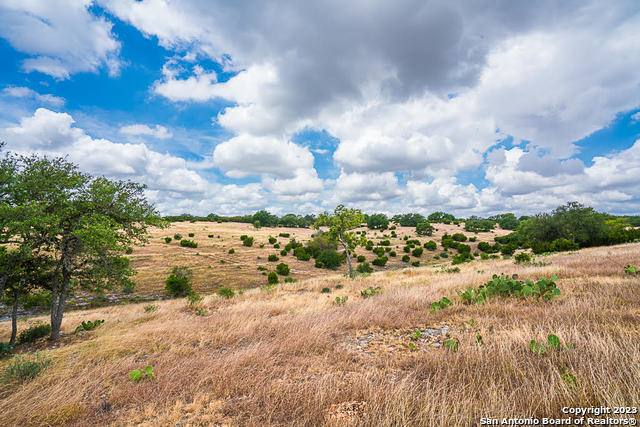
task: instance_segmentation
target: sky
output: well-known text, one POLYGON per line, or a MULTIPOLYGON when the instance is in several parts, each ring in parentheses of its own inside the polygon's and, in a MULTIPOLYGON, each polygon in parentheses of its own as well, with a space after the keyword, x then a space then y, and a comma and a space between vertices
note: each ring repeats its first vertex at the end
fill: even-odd
POLYGON ((502 213, 534 214, 574 200, 614 214, 640 214, 640 4, 636 1, 430 1, 418 0, 284 1, 146 0, 3 0, 0 4, 0 138, 10 151, 67 157, 88 173, 147 184, 147 197, 163 214, 234 215, 266 209, 277 215, 320 213, 341 203, 368 212, 396 213, 445 211, 462 216, 502 213))

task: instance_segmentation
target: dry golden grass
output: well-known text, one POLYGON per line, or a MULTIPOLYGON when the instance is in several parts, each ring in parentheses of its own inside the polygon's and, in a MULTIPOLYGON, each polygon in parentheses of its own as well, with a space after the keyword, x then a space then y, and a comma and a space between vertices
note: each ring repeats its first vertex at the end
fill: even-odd
MULTIPOLYGON (((289 264, 294 278, 302 279, 327 275, 327 270, 315 268, 313 260, 307 262, 297 260, 290 251, 289 256, 280 256, 280 251, 292 237, 299 242, 306 243, 315 231, 311 229, 291 228, 267 228, 255 229, 252 224, 204 222, 175 222, 167 229, 151 229, 149 244, 143 247, 136 248, 130 256, 133 265, 139 272, 134 279, 137 283, 136 293, 140 295, 164 294, 164 280, 170 273, 173 266, 182 265, 188 266, 194 270, 194 288, 199 292, 211 292, 224 286, 235 288, 249 288, 265 284, 267 278, 257 270, 257 266, 264 266, 273 271, 277 263, 282 262, 289 264), (176 233, 181 234, 183 238, 198 242, 198 248, 181 247, 174 239, 169 245, 164 242, 164 237, 173 237, 176 233), (254 245, 250 247, 243 247, 240 238, 241 234, 254 237, 254 245), (268 241, 269 236, 276 237, 281 245, 280 249, 275 249, 268 241), (277 262, 267 262, 268 254, 277 254, 281 259, 277 262), (290 238, 278 237, 278 233, 290 233, 290 238), (230 248, 235 250, 235 254, 227 254, 230 248), (188 233, 193 233, 195 237, 188 237, 188 233)), ((407 235, 411 238, 416 238, 414 227, 398 227, 397 231, 398 238, 387 237, 391 242, 391 248, 397 252, 396 258, 390 257, 387 268, 403 267, 408 264, 401 261, 404 243, 403 237, 407 235)), ((417 237, 422 242, 433 240, 440 244, 441 237, 446 231, 450 234, 461 232, 470 237, 475 234, 466 232, 460 227, 453 225, 435 224, 437 230, 432 237, 417 237)), ((494 233, 477 233, 478 242, 470 243, 474 251, 479 241, 493 242, 494 235, 508 235, 509 231, 497 229, 494 233)), ((387 238, 382 235, 390 236, 390 231, 381 232, 363 229, 367 231, 367 237, 376 243, 387 238)), ((432 252, 425 250, 420 263, 434 263, 433 257, 441 251, 432 252)), ((377 255, 360 247, 356 252, 366 256, 369 262, 377 255)))
MULTIPOLYGON (((107 322, 93 332, 67 337, 53 349, 44 341, 37 344, 53 357, 52 365, 38 377, 14 389, 1 389, 0 410, 3 425, 237 425, 476 425, 481 417, 560 417, 562 406, 637 406, 640 401, 640 279, 623 275, 624 264, 640 265, 640 243, 549 256, 550 266, 538 267, 515 265, 512 260, 478 261, 461 266, 460 274, 435 273, 433 267, 382 272, 350 281, 336 273, 280 286, 272 291, 253 289, 229 301, 210 295, 203 301, 210 314, 197 317, 182 300, 157 302, 158 311, 146 314, 141 304, 67 313, 62 330, 69 335, 81 320, 103 318, 107 322), (549 302, 496 299, 483 306, 465 306, 455 297, 453 306, 430 316, 428 304, 469 285, 481 285, 494 273, 502 272, 532 278, 557 274, 562 295, 549 302), (452 353, 440 347, 423 351, 361 351, 354 343, 361 332, 444 326, 448 325, 459 342, 459 352, 452 353), (544 340, 552 332, 564 342, 575 342, 575 349, 536 357, 528 348, 530 339, 544 340), (135 383, 128 380, 128 371, 152 364, 157 379, 135 383), (368 286, 383 286, 383 294, 362 300, 358 292, 368 286), (578 378, 576 388, 562 381, 561 374, 565 368, 578 378), (350 296, 343 307, 331 303, 337 294, 350 296), (475 318, 475 325, 470 332, 462 323, 475 318), (481 347, 474 343, 478 332, 485 340, 481 347), (319 292, 325 285, 333 289, 329 295, 319 292)), ((8 323, 1 324, 0 339, 5 340, 10 332, 8 323)))

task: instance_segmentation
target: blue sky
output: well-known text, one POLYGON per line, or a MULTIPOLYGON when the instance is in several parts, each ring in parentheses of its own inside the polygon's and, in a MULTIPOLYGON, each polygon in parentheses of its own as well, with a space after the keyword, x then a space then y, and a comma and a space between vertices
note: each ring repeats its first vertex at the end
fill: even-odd
POLYGON ((623 214, 640 214, 640 21, 640 7, 634 2, 580 2, 492 3, 472 2, 428 3, 417 1, 351 3, 347 6, 340 2, 244 2, 240 4, 194 0, 177 4, 161 0, 86 0, 73 3, 43 0, 28 3, 9 1, 0 6, 0 136, 10 150, 67 156, 90 173, 143 182, 149 186, 148 196, 163 213, 238 214, 265 208, 275 213, 318 213, 342 203, 370 212, 447 211, 460 215, 484 215, 508 211, 529 215, 575 199, 604 211, 623 214))

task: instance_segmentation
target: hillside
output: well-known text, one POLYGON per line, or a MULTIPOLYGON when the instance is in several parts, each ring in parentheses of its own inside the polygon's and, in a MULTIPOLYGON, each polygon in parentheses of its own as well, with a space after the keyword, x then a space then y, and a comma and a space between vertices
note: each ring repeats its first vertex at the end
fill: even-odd
MULTIPOLYGON (((481 417, 560 417, 562 406, 635 406, 640 400, 640 278, 624 274, 625 264, 640 265, 640 243, 587 249, 540 258, 547 266, 517 266, 512 259, 479 261, 461 265, 458 273, 437 272, 433 266, 381 272, 351 280, 337 273, 281 285, 271 290, 256 288, 228 300, 212 295, 206 297, 197 316, 183 299, 155 302, 155 312, 140 303, 67 313, 64 318, 62 339, 52 346, 44 339, 21 351, 41 349, 53 359, 43 374, 14 388, 2 385, 0 402, 3 424, 8 425, 268 425, 475 425, 481 417), (556 276, 561 294, 549 301, 513 298, 495 298, 482 305, 463 305, 456 291, 485 283, 495 273, 518 274, 521 279, 556 276), (573 349, 555 350, 541 356, 530 352, 530 340, 546 341, 547 334, 556 334, 564 344, 573 343, 573 349), (156 379, 129 381, 129 371, 152 364, 156 379), (72 333, 82 320, 104 319, 106 323, 91 332, 72 333), (426 328, 446 330, 458 343, 458 352, 448 351, 441 336, 426 328), (430 315, 430 303, 449 296, 454 305, 430 315), (382 293, 362 299, 361 289, 382 286, 382 293), (349 296, 344 305, 334 304, 335 296, 349 296), (422 331, 419 340, 410 338, 416 327, 422 331), (327 294, 319 292, 326 286, 332 290, 327 294)), ((9 322, 0 323, 0 340, 6 341, 10 331, 9 322)), ((37 320, 19 323, 20 330, 37 320)), ((3 359, 0 366, 3 370, 9 361, 3 359)))

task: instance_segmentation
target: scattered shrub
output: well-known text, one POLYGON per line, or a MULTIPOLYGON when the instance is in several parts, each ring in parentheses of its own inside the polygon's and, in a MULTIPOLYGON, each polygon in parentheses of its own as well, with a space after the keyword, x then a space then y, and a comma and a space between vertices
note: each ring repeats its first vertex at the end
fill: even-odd
POLYGON ((527 263, 531 261, 531 257, 528 253, 524 252, 519 252, 521 253, 516 254, 514 258, 516 263, 527 263))
POLYGON ((234 248, 230 248, 232 249, 229 249, 228 254, 233 254, 235 253, 235 249, 234 248))
POLYGON ((189 238, 190 237, 194 237, 196 235, 193 233, 188 233, 189 238))
POLYGON ((391 250, 390 252, 389 250, 389 256, 392 257, 396 257, 397 255, 396 251, 391 250))
POLYGON ((384 248, 381 247, 377 247, 373 249, 373 253, 379 256, 379 257, 384 255, 385 251, 384 248))
POLYGON ((517 249, 517 244, 513 243, 509 243, 505 245, 503 245, 500 249, 500 251, 503 255, 508 256, 512 256, 515 252, 517 249))
POLYGON ((422 256, 423 252, 423 248, 419 247, 414 249, 413 248, 412 254, 414 257, 418 257, 418 258, 422 256))
POLYGON ((321 290, 321 293, 330 293, 331 289, 330 291, 330 288, 326 287, 323 287, 321 290))
POLYGON ((227 287, 222 287, 217 291, 217 295, 223 298, 230 299, 234 297, 235 293, 231 288, 227 287))
POLYGON ((252 237, 246 237, 246 238, 242 240, 243 246, 249 247, 253 246, 254 240, 254 238, 252 237))
POLYGON ((286 276, 290 274, 290 270, 289 266, 285 263, 278 263, 280 264, 276 265, 276 273, 282 276, 286 276))
POLYGON ((335 270, 340 266, 344 259, 343 255, 333 250, 326 249, 328 250, 323 250, 317 255, 316 261, 321 263, 324 268, 335 270))
POLYGON ((287 250, 283 249, 280 251, 280 255, 282 256, 286 256, 288 254, 287 250))
POLYGON ((178 241, 182 239, 182 235, 180 234, 174 234, 174 240, 178 241))
POLYGON ((170 237, 165 237, 164 239, 165 243, 169 244, 172 240, 172 238, 170 237))
POLYGON ((373 260, 372 263, 374 265, 379 266, 383 266, 387 263, 388 259, 386 256, 381 256, 383 257, 378 257, 373 260))
POLYGON ((357 272, 363 274, 368 274, 373 272, 373 268, 369 265, 369 263, 365 261, 361 265, 360 263, 356 269, 357 272))
POLYGON ((290 237, 290 234, 288 233, 279 233, 279 237, 288 238, 290 237))
POLYGON ((21 383, 36 376, 41 372, 49 365, 51 358, 36 351, 35 353, 27 354, 14 355, 7 364, 7 366, 2 375, 2 382, 6 384, 15 383, 21 383))
POLYGON ((366 258, 364 255, 358 255, 357 258, 357 262, 360 263, 365 262, 366 258))
POLYGON ((409 262, 410 260, 410 256, 408 255, 403 255, 402 260, 404 262, 409 262))
POLYGON ((413 261, 412 264, 412 266, 417 267, 420 265, 420 261, 413 261))
POLYGON ((213 234, 209 234, 208 237, 209 238, 214 238, 214 235, 213 234))
POLYGON ((270 272, 268 275, 268 284, 273 285, 278 283, 279 281, 278 274, 275 272, 270 272))
POLYGON ((187 267, 174 267, 170 276, 165 281, 165 289, 170 296, 183 297, 194 292, 191 285, 192 271, 187 267))
POLYGON ((423 244, 423 246, 424 248, 431 251, 435 251, 437 248, 437 244, 435 241, 431 240, 423 244))
POLYGON ((180 245, 183 247, 197 248, 198 246, 198 244, 191 240, 183 239, 180 241, 180 245))
POLYGON ((279 260, 279 257, 275 254, 272 254, 268 255, 268 261, 270 262, 274 262, 279 260))
POLYGON ((549 249, 553 252, 558 252, 575 250, 579 249, 579 244, 572 240, 566 239, 559 238, 561 239, 556 239, 551 242, 549 249))
POLYGON ((434 228, 430 223, 425 221, 426 222, 421 222, 416 225, 416 233, 419 235, 430 236, 433 234, 434 228))
POLYGON ((272 246, 276 249, 279 249, 280 248, 280 244, 278 243, 277 243, 272 246))
POLYGON ((390 241, 388 240, 383 240, 379 242, 379 245, 384 246, 390 246, 390 241))
POLYGON ((467 240, 467 238, 464 234, 460 233, 456 233, 451 236, 451 237, 454 241, 463 242, 467 240))
POLYGON ((39 338, 47 336, 51 333, 51 324, 39 323, 27 329, 22 331, 18 336, 17 341, 18 344, 27 343, 31 343, 39 338))
POLYGON ((271 237, 271 235, 268 239, 268 240, 270 244, 274 244, 278 241, 277 240, 275 237, 271 237))
POLYGON ((311 258, 310 254, 308 254, 305 248, 301 246, 294 248, 294 256, 299 260, 303 261, 307 261, 311 258))
POLYGON ((285 283, 295 283, 296 281, 297 280, 291 277, 286 277, 284 280, 285 283))

